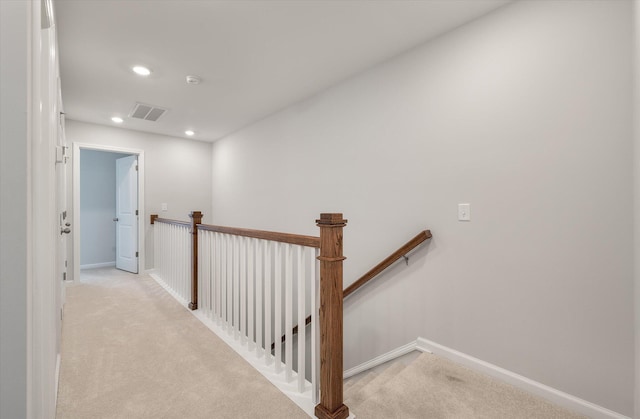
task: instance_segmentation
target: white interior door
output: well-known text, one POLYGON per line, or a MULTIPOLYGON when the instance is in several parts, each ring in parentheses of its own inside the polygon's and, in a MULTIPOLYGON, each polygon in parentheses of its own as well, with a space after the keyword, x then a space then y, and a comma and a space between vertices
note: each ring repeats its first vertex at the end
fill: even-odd
POLYGON ((138 194, 137 155, 116 159, 116 268, 138 274, 138 194))
MULTIPOLYGON (((55 168, 56 178, 56 203, 60 233, 58 237, 57 249, 56 276, 56 293, 57 299, 56 306, 59 310, 64 306, 65 298, 65 288, 63 283, 67 278, 67 259, 68 236, 71 231, 70 217, 68 216, 67 205, 68 200, 67 191, 66 166, 68 158, 68 149, 66 144, 65 123, 61 97, 60 80, 58 76, 57 81, 57 125, 56 164, 55 168)), ((61 316, 56 316, 58 337, 61 337, 61 316)))

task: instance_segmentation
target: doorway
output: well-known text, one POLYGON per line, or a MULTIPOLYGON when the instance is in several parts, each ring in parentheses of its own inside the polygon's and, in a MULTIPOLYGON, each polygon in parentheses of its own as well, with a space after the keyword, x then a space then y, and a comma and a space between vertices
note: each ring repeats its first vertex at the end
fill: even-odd
POLYGON ((74 143, 73 150, 73 212, 77 227, 73 235, 73 279, 79 278, 80 269, 114 266, 136 274, 145 268, 144 255, 144 154, 142 150, 74 143))

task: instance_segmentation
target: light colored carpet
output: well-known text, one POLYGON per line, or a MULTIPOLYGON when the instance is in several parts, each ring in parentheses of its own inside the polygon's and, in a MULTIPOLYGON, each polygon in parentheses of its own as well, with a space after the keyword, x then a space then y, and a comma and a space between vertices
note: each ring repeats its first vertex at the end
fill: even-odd
MULTIPOLYGON (((95 269, 82 272, 80 281, 68 287, 63 326, 62 349, 57 415, 59 419, 232 418, 305 418, 309 417, 176 301, 152 279, 144 275, 137 276, 113 269, 95 269)), ((393 364, 384 370, 377 369, 356 380, 349 380, 345 386, 345 403, 359 419, 575 419, 584 418, 508 385, 426 352, 410 362, 393 364)))
POLYGON ((80 281, 68 287, 63 326, 60 377, 57 412, 57 419, 70 419, 217 418, 304 418, 308 416, 180 305, 152 279, 144 275, 137 276, 113 269, 95 269, 82 272, 80 281))
POLYGON ((576 419, 584 417, 564 409, 514 387, 478 373, 435 355, 424 353, 409 365, 395 364, 380 373, 373 373, 373 378, 363 377, 364 385, 355 382, 345 390, 345 403, 358 418, 367 419, 515 419, 576 419))

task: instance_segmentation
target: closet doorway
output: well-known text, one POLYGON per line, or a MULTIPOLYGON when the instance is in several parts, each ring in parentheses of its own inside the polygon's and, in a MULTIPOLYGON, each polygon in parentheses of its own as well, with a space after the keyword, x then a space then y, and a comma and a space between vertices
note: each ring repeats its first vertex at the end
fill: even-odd
POLYGON ((74 235, 74 279, 79 277, 79 270, 112 266, 135 274, 144 269, 143 204, 143 151, 108 147, 89 146, 74 144, 74 157, 73 188, 74 210, 78 227, 74 235))

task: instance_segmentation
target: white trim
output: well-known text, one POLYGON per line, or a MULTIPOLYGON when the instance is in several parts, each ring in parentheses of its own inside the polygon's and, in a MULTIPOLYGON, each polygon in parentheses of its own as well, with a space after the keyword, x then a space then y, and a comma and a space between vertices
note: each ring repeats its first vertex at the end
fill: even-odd
POLYGON ((106 262, 102 263, 90 264, 80 265, 80 270, 93 269, 107 267, 113 267, 117 264, 114 260, 113 262, 106 262))
POLYGON ((138 266, 138 273, 144 272, 146 267, 145 256, 145 205, 144 199, 145 195, 144 187, 145 183, 145 167, 144 150, 138 149, 74 142, 73 147, 72 162, 73 166, 72 179, 73 220, 75 225, 73 231, 73 279, 79 278, 81 266, 80 265, 80 224, 79 220, 80 212, 80 150, 83 149, 139 155, 138 156, 138 207, 139 211, 138 226, 138 249, 139 253, 138 266))
POLYGON ((420 337, 416 340, 418 350, 431 353, 446 358, 459 364, 498 379, 530 393, 550 401, 560 406, 595 419, 631 419, 625 416, 595 404, 571 395, 518 374, 447 347, 420 337))
POLYGON ((392 360, 414 351, 418 350, 417 345, 417 341, 413 341, 409 343, 377 357, 371 360, 357 366, 344 371, 343 377, 346 379, 373 368, 392 360))

